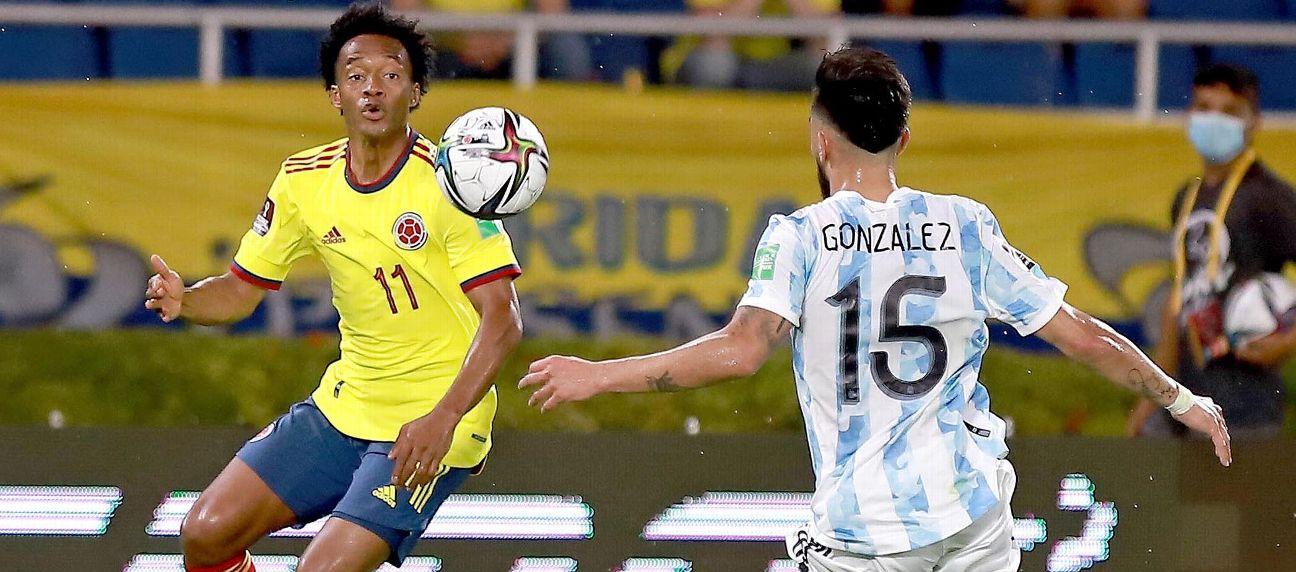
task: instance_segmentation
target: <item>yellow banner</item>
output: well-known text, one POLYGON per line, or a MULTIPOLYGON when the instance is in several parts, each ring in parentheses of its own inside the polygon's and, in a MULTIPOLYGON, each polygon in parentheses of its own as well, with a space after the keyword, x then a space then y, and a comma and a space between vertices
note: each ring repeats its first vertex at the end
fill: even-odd
MULTIPOLYGON (((622 298, 635 307, 660 308, 675 300, 691 301, 712 314, 726 311, 744 291, 752 249, 769 215, 816 201, 818 193, 807 133, 807 96, 736 93, 691 93, 669 90, 629 93, 610 86, 546 86, 520 93, 501 83, 436 85, 415 117, 415 127, 434 139, 451 119, 472 106, 507 105, 534 119, 547 138, 553 165, 547 194, 533 210, 507 222, 525 265, 519 291, 543 303, 586 305, 597 299, 622 298)), ((185 84, 10 85, 0 89, 0 224, 30 229, 51 244, 69 274, 90 273, 96 256, 83 246, 100 239, 164 257, 189 281, 223 271, 238 237, 248 228, 283 157, 342 135, 341 123, 316 83, 256 81, 211 88, 185 84)), ((1173 192, 1198 166, 1179 125, 1138 126, 1119 118, 1075 114, 920 106, 913 111, 912 144, 900 163, 900 183, 925 190, 966 195, 986 203, 997 213, 1011 241, 1071 287, 1070 301, 1103 316, 1127 317, 1132 310, 1093 278, 1082 253, 1085 237, 1100 220, 1122 220, 1164 229, 1173 192)), ((1261 156, 1280 174, 1296 177, 1296 133, 1269 130, 1260 137, 1261 156)), ((1154 265, 1120 280, 1132 300, 1144 297, 1165 270, 1154 265)), ((294 270, 287 283, 321 276, 320 266, 310 262, 294 270)))

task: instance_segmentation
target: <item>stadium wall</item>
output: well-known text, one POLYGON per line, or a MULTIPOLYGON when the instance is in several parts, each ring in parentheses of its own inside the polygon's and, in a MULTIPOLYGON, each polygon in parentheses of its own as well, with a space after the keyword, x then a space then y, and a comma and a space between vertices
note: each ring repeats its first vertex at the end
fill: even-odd
MULTIPOLYGON (((806 96, 739 93, 691 93, 666 89, 628 91, 606 86, 545 86, 521 93, 497 84, 456 83, 435 85, 413 125, 432 138, 459 112, 485 103, 507 105, 533 118, 545 134, 554 159, 549 187, 539 206, 507 223, 527 273, 519 283, 531 334, 554 336, 644 333, 683 337, 708 330, 725 317, 745 287, 752 249, 769 216, 817 200, 818 193, 805 130, 806 96)), ((156 323, 140 306, 147 253, 159 253, 189 280, 224 271, 239 237, 245 232, 283 157, 341 137, 340 125, 318 84, 260 81, 211 88, 173 83, 0 86, 0 176, 0 264, 15 270, 0 278, 0 326, 57 325, 78 330, 156 323)), ((1088 114, 924 106, 913 112, 913 143, 900 165, 900 181, 917 188, 969 196, 994 208, 1010 240, 1071 286, 1069 300, 1138 334, 1143 307, 1164 278, 1169 204, 1175 188, 1196 171, 1195 157, 1176 123, 1141 127, 1121 118, 1088 114)), ((294 270, 285 287, 238 329, 285 334, 333 329, 336 320, 321 266, 306 262, 294 270)), ((1296 132, 1270 129, 1259 138, 1260 155, 1281 174, 1296 176, 1296 132)))
MULTIPOLYGON (((812 481, 803 439, 794 435, 677 436, 612 433, 592 435, 519 433, 500 434, 485 473, 468 481, 459 497, 432 524, 433 535, 416 550, 418 570, 521 571, 515 560, 522 557, 571 558, 584 570, 608 570, 632 557, 682 559, 699 571, 777 570, 770 562, 785 558, 781 536, 806 518, 806 496, 812 481), (724 501, 743 499, 746 509, 724 501)), ((1013 502, 1019 541, 1027 545, 1022 570, 1177 571, 1291 570, 1296 566, 1291 515, 1296 512, 1296 492, 1283 480, 1280 468, 1296 466, 1296 449, 1290 442, 1239 446, 1231 469, 1219 468, 1207 444, 1070 438, 1013 440, 1010 444, 1019 479, 1013 502)), ((178 554, 177 525, 193 496, 184 492, 201 490, 254 429, 22 429, 0 429, 6 448, 0 481, 0 569, 17 572, 44 570, 120 570, 140 554, 178 554)), ((301 554, 313 527, 258 543, 253 552, 263 557, 301 554)), ((164 565, 146 569, 138 558, 134 570, 172 570, 164 565)), ((651 570, 686 570, 679 562, 651 570)))

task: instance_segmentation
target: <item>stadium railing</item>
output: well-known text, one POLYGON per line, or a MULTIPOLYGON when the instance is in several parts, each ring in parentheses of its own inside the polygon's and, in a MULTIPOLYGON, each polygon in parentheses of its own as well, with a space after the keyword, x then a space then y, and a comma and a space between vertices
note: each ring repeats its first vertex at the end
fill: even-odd
MULTIPOLYGON (((527 14, 476 15, 439 13, 422 19, 422 27, 429 32, 485 30, 509 31, 516 35, 512 82, 523 90, 537 83, 539 35, 551 32, 645 35, 733 35, 825 38, 829 45, 842 45, 850 39, 1013 42, 1075 42, 1136 45, 1133 115, 1140 121, 1152 121, 1157 115, 1160 47, 1164 44, 1216 45, 1296 46, 1296 25, 1259 23, 1060 21, 959 18, 910 18, 854 17, 811 19, 771 18, 695 18, 684 15, 617 14, 575 14, 553 15, 527 14)), ((325 29, 340 12, 332 9, 293 9, 31 4, 0 4, 0 23, 48 25, 195 27, 199 29, 199 76, 204 83, 213 85, 223 82, 224 33, 228 29, 325 29)))

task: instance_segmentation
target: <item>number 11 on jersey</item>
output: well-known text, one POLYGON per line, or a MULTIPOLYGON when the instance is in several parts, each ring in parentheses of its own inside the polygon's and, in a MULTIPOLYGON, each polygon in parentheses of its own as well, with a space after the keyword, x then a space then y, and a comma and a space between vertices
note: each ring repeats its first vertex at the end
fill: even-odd
MULTIPOLYGON (((392 279, 399 278, 402 282, 411 304, 412 310, 417 310, 419 305, 413 289, 405 270, 401 264, 397 264, 391 274, 392 279)), ((383 267, 377 267, 373 277, 381 285, 384 290, 391 314, 398 314, 398 308, 392 291, 387 281, 383 267)))

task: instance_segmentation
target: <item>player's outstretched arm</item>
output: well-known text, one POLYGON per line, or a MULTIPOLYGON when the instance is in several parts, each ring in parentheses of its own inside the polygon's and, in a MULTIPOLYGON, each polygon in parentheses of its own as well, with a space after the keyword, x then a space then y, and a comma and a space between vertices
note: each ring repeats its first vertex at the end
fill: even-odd
POLYGON ((1208 435, 1214 443, 1220 462, 1226 466, 1231 463, 1230 438, 1219 407, 1208 397, 1194 395, 1167 375, 1132 343, 1102 322, 1064 303, 1058 312, 1037 334, 1071 358, 1087 365, 1117 384, 1139 393, 1147 399, 1169 410, 1176 419, 1190 428, 1208 435))
POLYGON ((569 356, 551 356, 532 363, 528 374, 519 383, 520 388, 535 387, 529 403, 546 411, 564 402, 581 401, 602 393, 627 392, 665 392, 702 387, 730 379, 751 376, 763 365, 773 348, 786 339, 792 327, 786 319, 770 311, 754 307, 740 306, 729 324, 717 331, 670 350, 654 354, 599 362, 592 362, 569 356))
POLYGON ((243 319, 251 314, 264 297, 264 291, 229 273, 205 279, 186 289, 178 273, 170 269, 159 256, 153 255, 150 260, 156 274, 149 279, 146 295, 145 307, 158 313, 165 323, 180 318, 202 325, 213 325, 230 323, 243 319))
POLYGON ((522 323, 519 304, 511 279, 499 279, 469 290, 467 296, 481 317, 480 325, 459 372, 446 393, 430 413, 403 425, 388 458, 393 460, 392 483, 412 489, 430 482, 440 467, 441 461, 451 445, 455 429, 465 414, 479 403, 489 390, 502 364, 522 338, 522 323))
MULTIPOLYGON (((1167 299, 1161 311, 1160 333, 1159 340, 1152 353, 1153 361, 1169 374, 1174 376, 1178 367, 1180 337, 1177 309, 1173 306, 1171 300, 1167 299)), ((1158 407, 1156 403, 1144 397, 1139 397, 1127 421, 1127 435, 1133 437, 1139 436, 1147 419, 1153 415, 1158 407)))

